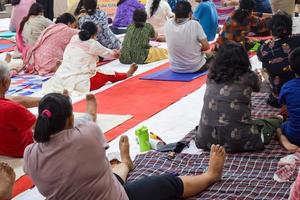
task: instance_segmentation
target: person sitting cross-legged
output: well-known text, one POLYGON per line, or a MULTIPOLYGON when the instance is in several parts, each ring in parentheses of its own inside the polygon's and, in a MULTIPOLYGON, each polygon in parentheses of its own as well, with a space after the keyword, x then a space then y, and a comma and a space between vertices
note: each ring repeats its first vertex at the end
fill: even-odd
POLYGON ((165 25, 165 33, 167 46, 168 48, 169 58, 171 65, 171 70, 178 73, 191 73, 207 69, 207 62, 203 51, 209 50, 210 48, 206 35, 202 27, 198 21, 192 20, 192 8, 190 3, 185 1, 177 3, 175 11, 175 19, 168 20, 165 25))

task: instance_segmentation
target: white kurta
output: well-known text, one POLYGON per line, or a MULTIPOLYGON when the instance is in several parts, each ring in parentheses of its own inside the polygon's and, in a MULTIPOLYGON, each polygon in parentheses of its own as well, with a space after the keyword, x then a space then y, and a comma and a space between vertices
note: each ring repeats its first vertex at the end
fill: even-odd
POLYGON ((90 89, 90 78, 96 74, 96 65, 99 56, 107 58, 113 56, 113 51, 104 47, 94 39, 91 39, 87 41, 81 41, 78 35, 75 35, 71 40, 68 46, 66 47, 63 58, 63 62, 55 74, 51 79, 44 83, 43 88, 44 93, 58 92, 62 92, 65 88, 73 95, 81 95, 89 93, 90 89))

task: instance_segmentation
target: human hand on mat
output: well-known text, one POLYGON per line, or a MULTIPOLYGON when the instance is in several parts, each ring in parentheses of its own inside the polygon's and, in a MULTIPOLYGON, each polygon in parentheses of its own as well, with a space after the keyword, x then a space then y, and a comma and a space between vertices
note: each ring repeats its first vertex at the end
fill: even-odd
POLYGON ((120 50, 115 50, 117 49, 113 50, 113 57, 117 59, 120 58, 121 53, 120 50))

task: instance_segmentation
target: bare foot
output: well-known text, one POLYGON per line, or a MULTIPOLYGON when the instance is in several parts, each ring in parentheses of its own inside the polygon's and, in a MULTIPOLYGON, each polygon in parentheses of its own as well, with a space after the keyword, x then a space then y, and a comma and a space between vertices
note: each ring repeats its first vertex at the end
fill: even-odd
POLYGON ((6 63, 10 63, 12 59, 12 58, 11 54, 7 53, 5 57, 5 59, 6 63))
POLYGON ((87 106, 86 107, 86 112, 92 116, 94 122, 96 122, 97 118, 97 102, 95 96, 93 94, 90 94, 86 95, 87 106))
POLYGON ((121 136, 119 143, 119 148, 121 157, 121 161, 126 164, 129 168, 130 172, 132 169, 133 171, 134 165, 131 159, 130 154, 130 149, 129 151, 130 146, 129 144, 128 137, 126 136, 121 136))
POLYGON ((280 143, 285 149, 292 153, 294 153, 298 151, 299 151, 300 147, 298 147, 298 146, 291 143, 286 136, 285 136, 280 128, 278 128, 277 131, 277 136, 280 143))
POLYGON ((12 191, 16 176, 14 170, 6 163, 0 162, 0 199, 11 199, 12 197, 12 191))
POLYGON ((63 95, 67 97, 69 97, 69 91, 65 89, 63 91, 63 95))
POLYGON ((130 67, 127 73, 127 77, 131 77, 136 71, 138 69, 138 65, 134 63, 130 66, 130 67))
POLYGON ((226 157, 226 153, 224 148, 218 145, 212 145, 211 147, 210 156, 209 165, 207 173, 208 174, 211 176, 213 181, 216 182, 222 179, 222 173, 224 165, 224 164, 226 157))

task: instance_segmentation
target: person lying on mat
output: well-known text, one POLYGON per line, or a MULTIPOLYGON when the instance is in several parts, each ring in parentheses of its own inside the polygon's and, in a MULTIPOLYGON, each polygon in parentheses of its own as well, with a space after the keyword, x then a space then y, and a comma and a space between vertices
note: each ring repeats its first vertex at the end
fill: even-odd
POLYGON ((295 73, 290 67, 288 56, 295 48, 300 47, 300 35, 292 35, 292 26, 293 22, 291 17, 285 13, 279 12, 274 15, 271 19, 268 25, 272 35, 272 39, 265 42, 260 48, 257 52, 258 59, 262 62, 263 67, 267 73, 272 87, 272 90, 267 102, 269 105, 280 108, 281 107, 278 102, 278 96, 281 90, 281 87, 288 81, 295 77, 295 73))
POLYGON ((239 42, 245 46, 247 50, 251 49, 253 46, 252 42, 246 37, 254 34, 257 36, 266 36, 271 34, 267 28, 266 18, 261 18, 254 15, 253 10, 255 6, 255 0, 240 0, 240 4, 238 9, 234 12, 232 16, 227 19, 221 31, 217 40, 217 48, 219 48, 224 42, 229 40, 239 42))
POLYGON ((39 101, 39 98, 23 97, 5 97, 5 94, 8 90, 10 86, 11 81, 8 68, 5 62, 0 62, 0 139, 0 155, 14 157, 22 157, 25 147, 33 142, 32 126, 33 127, 37 118, 29 111, 24 107, 36 107, 39 101))
POLYGON ((121 43, 119 39, 114 35, 108 25, 108 21, 107 14, 102 10, 97 9, 97 0, 80 0, 80 1, 74 15, 78 17, 79 27, 83 27, 81 26, 86 22, 91 21, 95 23, 96 24, 98 28, 97 41, 103 46, 109 49, 120 49, 121 47, 121 43))
POLYGON ((3 200, 7 200, 12 199, 13 196, 12 195, 14 183, 15 183, 16 175, 12 167, 10 167, 7 163, 1 162, 0 163, 0 199, 3 200))
POLYGON ((211 185, 221 180, 223 167, 226 155, 224 148, 218 145, 212 145, 208 170, 204 173, 200 175, 190 176, 176 176, 168 174, 157 176, 145 177, 137 181, 126 183, 127 175, 134 167, 130 154, 128 136, 121 136, 119 143, 119 147, 121 156, 121 162, 111 165, 106 156, 107 143, 101 130, 94 122, 88 122, 74 126, 74 119, 71 104, 66 96, 59 94, 52 93, 45 96, 41 101, 39 108, 39 114, 34 134, 35 143, 26 148, 24 155, 24 172, 29 175, 40 192, 48 199, 62 199, 66 200, 70 199, 117 200, 139 199, 148 200, 174 200, 191 197, 203 191, 211 185))
POLYGON ((199 22, 192 20, 192 8, 190 3, 185 1, 177 3, 175 11, 175 19, 168 20, 165 25, 165 29, 166 39, 169 55, 169 59, 171 64, 171 70, 175 72, 182 73, 192 73, 201 70, 206 70, 207 68, 205 55, 203 51, 209 50, 210 46, 207 40, 207 38, 203 29, 199 22))
POLYGON ((113 21, 113 25, 110 27, 114 34, 122 34, 126 33, 126 30, 129 25, 132 24, 133 20, 133 14, 135 10, 140 9, 145 9, 143 4, 142 4, 137 0, 119 0, 117 4, 117 10, 113 21))
POLYGON ((121 53, 120 62, 124 64, 129 64, 134 63, 141 64, 154 62, 168 58, 168 54, 167 50, 162 48, 152 47, 149 43, 150 39, 156 39, 157 35, 152 25, 146 22, 147 18, 147 13, 143 10, 135 10, 133 16, 133 21, 134 23, 129 26, 126 33, 122 46, 121 53))
POLYGON ((36 73, 36 72, 40 75, 44 75, 55 72, 60 65, 63 58, 63 54, 66 47, 69 43, 71 39, 74 35, 78 34, 79 30, 75 29, 77 24, 74 16, 68 13, 64 13, 56 19, 55 24, 51 25, 44 30, 39 37, 35 45, 30 48, 24 59, 25 67, 27 72, 32 73, 36 73))
POLYGON ((252 119, 251 114, 251 96, 252 92, 259 92, 260 88, 260 81, 257 75, 251 70, 251 66, 248 55, 244 47, 239 43, 231 41, 227 41, 222 45, 217 54, 214 62, 211 66, 209 70, 206 92, 205 91, 204 104, 200 121, 196 131, 196 146, 201 149, 208 150, 211 144, 217 143, 223 146, 227 152, 237 153, 236 152, 258 151, 264 149, 264 144, 267 144, 274 138, 277 128, 279 128, 282 122, 282 118, 278 117, 262 119, 252 119))
POLYGON ((148 0, 145 8, 148 18, 147 22, 151 24, 154 28, 158 35, 157 40, 163 42, 165 42, 165 35, 164 26, 167 20, 174 17, 174 13, 172 11, 170 6, 166 0, 148 0))
POLYGON ((193 15, 193 18, 198 21, 201 25, 207 37, 208 41, 212 41, 215 40, 218 28, 218 15, 215 4, 210 0, 197 0, 199 3, 199 5, 197 6, 195 11, 193 15))
POLYGON ((295 152, 295 151, 300 152, 300 94, 300 47, 298 47, 290 54, 289 58, 290 66, 293 71, 296 75, 295 78, 285 83, 282 88, 280 92, 279 99, 279 103, 287 108, 287 113, 288 117, 286 121, 282 124, 281 128, 277 128, 277 134, 280 142, 288 151, 295 152))
POLYGON ((132 64, 127 73, 120 73, 116 72, 110 73, 98 72, 96 68, 99 56, 106 58, 119 58, 120 54, 118 50, 111 50, 103 46, 96 40, 98 29, 96 25, 92 22, 86 22, 81 26, 81 30, 78 35, 73 36, 70 42, 67 46, 65 50, 62 63, 52 78, 43 84, 43 90, 45 93, 58 92, 62 92, 65 88, 73 95, 80 95, 89 93, 90 91, 98 89, 103 86, 108 82, 116 82, 127 78, 133 75, 137 68, 137 64, 132 64))
POLYGON ((18 34, 17 39, 19 38, 21 40, 17 41, 21 45, 26 47, 27 46, 33 46, 42 32, 44 30, 53 23, 53 22, 43 16, 43 12, 44 10, 42 5, 37 3, 34 3, 29 10, 28 15, 24 17, 19 27, 19 29, 16 34, 18 34))

